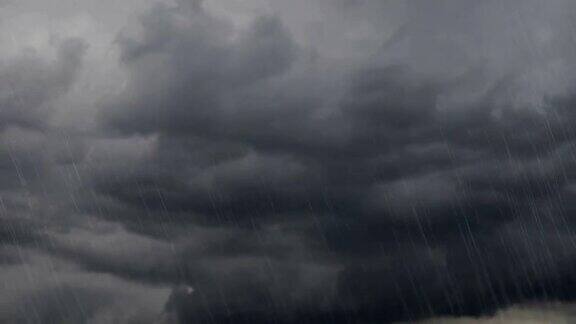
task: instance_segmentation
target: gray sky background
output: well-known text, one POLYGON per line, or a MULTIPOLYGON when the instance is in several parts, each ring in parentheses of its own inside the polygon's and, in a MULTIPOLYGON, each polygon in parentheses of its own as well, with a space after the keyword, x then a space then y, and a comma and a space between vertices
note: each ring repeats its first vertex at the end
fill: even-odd
POLYGON ((274 323, 572 323, 575 317, 576 213, 576 82, 575 2, 568 0, 485 0, 290 0, 121 0, 3 0, 0 9, 0 322, 15 323, 274 323))

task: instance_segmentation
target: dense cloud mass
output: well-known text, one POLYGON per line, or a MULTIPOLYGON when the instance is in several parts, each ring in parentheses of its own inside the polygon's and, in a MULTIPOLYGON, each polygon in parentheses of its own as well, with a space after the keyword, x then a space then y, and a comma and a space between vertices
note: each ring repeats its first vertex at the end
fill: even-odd
POLYGON ((553 323, 571 323, 575 319, 576 283, 576 135, 576 53, 575 31, 576 3, 568 0, 484 0, 293 0, 155 0, 101 1, 21 0, 0 3, 0 322, 13 323, 553 323))

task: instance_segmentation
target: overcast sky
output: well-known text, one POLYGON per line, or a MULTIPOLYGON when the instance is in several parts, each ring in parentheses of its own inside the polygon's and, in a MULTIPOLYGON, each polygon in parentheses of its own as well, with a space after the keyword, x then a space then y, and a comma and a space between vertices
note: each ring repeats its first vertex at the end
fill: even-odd
POLYGON ((336 323, 573 323, 576 319, 576 74, 576 2, 569 0, 107 0, 0 0, 0 323, 336 323))

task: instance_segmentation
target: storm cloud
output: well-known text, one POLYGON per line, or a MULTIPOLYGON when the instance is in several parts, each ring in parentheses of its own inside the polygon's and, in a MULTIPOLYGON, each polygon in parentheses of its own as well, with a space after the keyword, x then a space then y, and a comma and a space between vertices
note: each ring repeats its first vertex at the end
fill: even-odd
POLYGON ((127 1, 121 6, 110 0, 97 2, 23 0, 0 2, 0 284, 0 321, 14 323, 84 322, 89 323, 486 323, 501 321, 571 321, 576 293, 576 223, 570 218, 576 210, 576 112, 576 44, 573 37, 576 5, 567 0, 535 1, 379 1, 373 0, 127 1))

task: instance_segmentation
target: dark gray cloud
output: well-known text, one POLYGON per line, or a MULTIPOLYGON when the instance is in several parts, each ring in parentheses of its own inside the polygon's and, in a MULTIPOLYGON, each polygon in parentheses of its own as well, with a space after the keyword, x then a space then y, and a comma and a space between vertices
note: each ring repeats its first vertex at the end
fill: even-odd
POLYGON ((41 128, 49 113, 49 102, 70 87, 80 63, 85 46, 81 40, 69 39, 58 45, 56 62, 45 62, 32 50, 25 51, 15 58, 7 62, 0 73, 2 77, 1 82, 2 92, 0 104, 2 108, 0 118, 2 122, 1 127, 16 126, 31 128, 41 128))
POLYGON ((408 1, 184 1, 130 4, 130 12, 112 14, 113 2, 79 8, 64 2, 59 12, 46 8, 44 17, 31 15, 28 1, 5 6, 15 17, 2 30, 22 31, 20 39, 0 31, 0 44, 16 42, 0 53, 0 226, 0 276, 15 285, 0 297, 8 308, 2 320, 16 322, 80 321, 99 323, 111 322, 310 322, 349 323, 435 321, 482 316, 487 320, 526 315, 511 305, 526 303, 536 313, 548 316, 543 303, 574 301, 574 189, 574 47, 572 22, 576 7, 567 1, 554 0, 544 5, 537 1, 483 2, 444 0, 434 2, 408 1), (50 27, 44 33, 33 24, 50 27))

